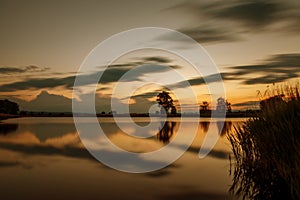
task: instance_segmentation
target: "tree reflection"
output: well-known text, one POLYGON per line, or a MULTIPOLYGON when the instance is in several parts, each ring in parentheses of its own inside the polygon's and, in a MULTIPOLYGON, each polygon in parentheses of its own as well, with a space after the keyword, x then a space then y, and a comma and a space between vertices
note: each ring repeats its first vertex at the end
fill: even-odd
MULTIPOLYGON (((220 134, 222 136, 229 132, 231 130, 232 126, 232 122, 231 121, 227 121, 223 122, 220 121, 216 122, 217 127, 220 134)), ((203 121, 205 122, 200 122, 199 126, 201 130, 203 133, 207 133, 208 129, 209 129, 210 123, 209 121, 203 121)))
POLYGON ((225 135, 230 131, 231 131, 232 126, 232 122, 231 121, 219 122, 218 120, 217 125, 218 129, 221 136, 225 135))
POLYGON ((203 133, 207 133, 208 130, 210 125, 210 121, 203 121, 205 122, 200 122, 200 127, 202 131, 203 129, 203 133))
MULTIPOLYGON (((163 142, 164 143, 169 143, 170 141, 170 139, 174 133, 174 129, 177 123, 178 122, 168 121, 164 123, 162 121, 159 131, 157 134, 157 136, 158 140, 163 142)), ((216 125, 221 136, 222 136, 228 133, 232 128, 232 122, 228 121, 224 122, 216 122, 216 125)), ((209 121, 204 121, 199 123, 199 127, 203 133, 207 133, 208 129, 209 129, 210 123, 209 121)))
POLYGON ((168 121, 164 123, 162 121, 161 126, 162 127, 157 134, 157 138, 161 141, 166 144, 170 142, 170 139, 174 133, 174 129, 177 123, 178 122, 172 122, 168 121))
POLYGON ((4 134, 5 135, 9 133, 14 132, 18 129, 18 124, 1 124, 0 122, 0 134, 4 134))

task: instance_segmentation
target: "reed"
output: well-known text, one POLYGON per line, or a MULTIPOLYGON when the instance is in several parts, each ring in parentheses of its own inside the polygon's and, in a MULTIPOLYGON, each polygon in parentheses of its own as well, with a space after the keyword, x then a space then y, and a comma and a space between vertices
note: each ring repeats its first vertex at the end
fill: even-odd
POLYGON ((228 134, 228 138, 231 144, 234 157, 231 161, 231 168, 230 173, 233 173, 233 183, 230 189, 231 194, 242 196, 245 199, 251 199, 255 200, 262 199, 300 199, 300 108, 299 85, 293 86, 286 85, 272 91, 271 95, 266 98, 260 102, 261 110, 257 116, 248 120, 242 125, 234 128, 234 130, 228 134))

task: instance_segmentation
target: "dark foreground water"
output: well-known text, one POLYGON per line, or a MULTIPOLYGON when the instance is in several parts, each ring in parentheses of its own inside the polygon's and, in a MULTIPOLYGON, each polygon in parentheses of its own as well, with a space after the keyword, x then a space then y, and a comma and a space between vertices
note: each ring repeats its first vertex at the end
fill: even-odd
MULTIPOLYGON (((189 149, 177 161, 165 168, 154 172, 139 174, 133 174, 120 172, 105 166, 92 157, 80 141, 72 118, 20 118, 3 121, 0 125, 0 199, 6 200, 15 199, 133 199, 229 199, 228 189, 232 183, 229 174, 230 163, 228 157, 231 153, 231 149, 224 132, 245 119, 227 119, 223 133, 214 148, 206 158, 199 159, 198 152, 209 127, 218 130, 218 120, 201 119, 195 140, 189 149)), ((101 125, 112 142, 124 149, 135 152, 145 152, 157 150, 172 140, 179 126, 184 126, 185 134, 189 134, 189 120, 182 122, 175 118, 169 120, 163 130, 154 134, 152 138, 146 139, 133 138, 125 134, 114 124, 112 119, 99 119, 101 125)), ((142 125, 147 123, 147 118, 138 118, 137 123, 142 125)), ((130 130, 130 123, 124 119, 123 124, 130 130)))

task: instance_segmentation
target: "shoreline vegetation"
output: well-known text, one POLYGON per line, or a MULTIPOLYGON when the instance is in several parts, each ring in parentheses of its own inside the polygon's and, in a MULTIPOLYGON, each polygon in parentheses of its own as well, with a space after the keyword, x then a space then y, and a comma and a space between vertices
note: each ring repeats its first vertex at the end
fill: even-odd
MULTIPOLYGON (((100 118, 103 117, 166 117, 195 117, 212 118, 210 117, 219 118, 244 118, 253 117, 257 115, 258 110, 232 111, 230 102, 224 98, 220 97, 217 100, 216 110, 209 109, 209 104, 207 101, 203 101, 201 105, 199 105, 200 109, 196 112, 182 113, 178 112, 170 93, 166 91, 161 91, 156 97, 156 102, 160 108, 160 111, 156 111, 155 113, 118 113, 114 111, 97 113, 96 116, 100 118)), ((88 113, 82 113, 62 112, 32 111, 20 110, 18 104, 7 99, 3 100, 0 100, 0 120, 11 118, 22 117, 74 117, 72 116, 81 117, 94 117, 96 114, 88 113)))
POLYGON ((0 113, 0 121, 3 120, 11 118, 16 118, 20 117, 20 115, 16 115, 10 114, 0 113))
MULTIPOLYGON (((3 120, 11 118, 26 117, 73 117, 73 115, 75 115, 81 117, 90 117, 94 116, 94 115, 86 113, 77 113, 77 114, 62 112, 63 113, 53 112, 27 112, 21 111, 21 113, 16 115, 17 114, 8 114, 0 113, 0 120, 3 120)), ((226 118, 244 118, 255 117, 259 111, 260 110, 251 110, 249 111, 239 111, 227 112, 226 114, 226 118)), ((199 117, 210 118, 212 114, 213 113, 209 110, 205 110, 207 111, 200 111, 200 114, 196 113, 184 113, 168 114, 167 117, 199 117)), ((107 113, 103 114, 101 113, 97 113, 96 116, 100 118, 119 117, 128 117, 128 114, 115 114, 107 113)), ((160 117, 163 115, 159 114, 139 113, 130 113, 130 117, 149 117, 151 116, 156 117, 160 117)), ((214 116, 217 117, 221 117, 224 115, 218 115, 218 114, 214 116)))
POLYGON ((233 183, 229 191, 234 195, 241 196, 245 199, 257 200, 264 199, 292 199, 296 200, 300 199, 300 106, 299 84, 296 87, 288 86, 272 91, 272 95, 260 102, 261 110, 256 117, 252 117, 245 122, 242 126, 234 127, 235 130, 228 134, 228 138, 231 144, 234 158, 230 160, 231 167, 230 172, 233 176, 233 183))

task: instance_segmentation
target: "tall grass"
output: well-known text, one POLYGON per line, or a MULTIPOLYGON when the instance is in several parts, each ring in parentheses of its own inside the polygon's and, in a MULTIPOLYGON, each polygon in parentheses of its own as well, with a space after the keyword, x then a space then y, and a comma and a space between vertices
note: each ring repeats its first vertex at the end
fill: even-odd
POLYGON ((236 195, 240 195, 245 199, 300 199, 300 108, 299 85, 295 87, 291 86, 285 86, 280 88, 277 93, 273 92, 267 99, 261 101, 261 111, 258 116, 250 119, 241 126, 235 127, 235 131, 228 134, 228 138, 231 144, 235 159, 230 171, 233 173, 233 183, 229 191, 236 195))

